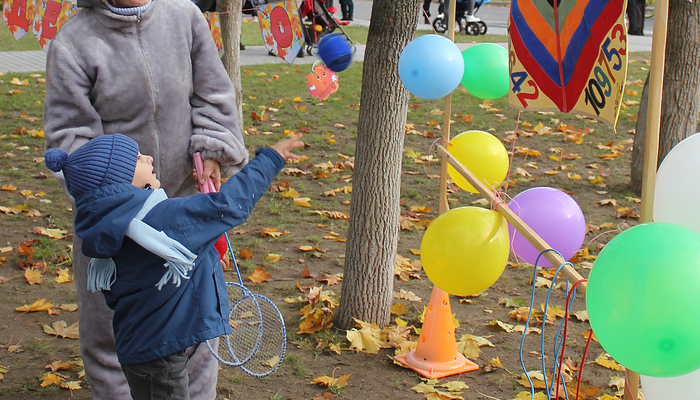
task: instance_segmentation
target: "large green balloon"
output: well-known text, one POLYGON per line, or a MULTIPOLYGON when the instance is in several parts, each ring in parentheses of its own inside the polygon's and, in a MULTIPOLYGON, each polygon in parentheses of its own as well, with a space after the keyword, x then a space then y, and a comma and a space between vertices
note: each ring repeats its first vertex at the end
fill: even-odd
POLYGON ((662 222, 641 224, 621 233, 608 243, 598 256, 590 273, 586 295, 586 301, 590 323, 594 333, 602 346, 615 360, 629 369, 644 375, 658 377, 670 377, 684 375, 700 368, 700 319, 697 315, 700 302, 700 234, 688 228, 674 224, 662 222))
POLYGON ((502 97, 508 93, 509 89, 509 72, 508 51, 504 48, 498 45, 491 43, 481 43, 470 47, 462 52, 465 70, 461 83, 466 90, 477 98, 484 99, 496 99, 502 97))

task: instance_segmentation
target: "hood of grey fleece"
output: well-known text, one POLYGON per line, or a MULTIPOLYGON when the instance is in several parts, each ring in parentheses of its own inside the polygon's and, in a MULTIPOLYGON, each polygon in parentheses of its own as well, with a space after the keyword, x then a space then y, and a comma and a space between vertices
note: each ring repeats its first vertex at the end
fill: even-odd
POLYGON ((83 9, 67 21, 51 43, 47 63, 47 76, 44 121, 47 148, 59 148, 70 153, 92 138, 105 134, 122 133, 136 140, 142 153, 153 156, 155 169, 163 187, 172 198, 194 193, 191 153, 201 151, 204 159, 216 159, 221 165, 225 177, 240 170, 248 162, 248 154, 239 127, 234 88, 220 60, 207 23, 199 9, 190 0, 154 0, 141 17, 117 15, 108 10, 100 0, 92 0, 92 6, 83 9))

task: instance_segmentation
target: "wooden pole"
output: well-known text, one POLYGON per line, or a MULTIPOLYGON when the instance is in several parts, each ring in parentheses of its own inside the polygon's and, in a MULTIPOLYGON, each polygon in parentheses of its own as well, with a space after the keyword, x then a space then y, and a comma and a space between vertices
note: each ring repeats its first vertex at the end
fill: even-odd
MULTIPOLYGON (((441 163, 439 202, 439 215, 449 210, 449 205, 447 199, 447 182, 448 178, 447 167, 447 163, 443 160, 441 163)), ((451 126, 450 122, 451 112, 451 94, 448 94, 444 100, 443 141, 445 143, 449 143, 450 139, 450 130, 451 126)), ((454 41, 454 32, 456 5, 456 0, 450 0, 448 8, 450 10, 444 15, 448 20, 448 33, 447 37, 450 41, 454 41)))
MULTIPOLYGON (((668 0, 656 0, 652 42, 651 62, 649 78, 648 103, 642 179, 642 197, 640 223, 652 222, 653 212, 655 181, 657 170, 659 140, 665 59, 665 52, 667 36, 668 10, 668 0)), ((627 369, 625 389, 623 400, 637 400, 640 382, 639 374, 627 369)))
MULTIPOLYGON (((442 146, 438 146, 437 150, 441 157, 451 165, 483 196, 491 203, 495 205, 495 210, 505 217, 508 222, 516 229, 540 252, 552 248, 533 230, 499 198, 496 198, 494 190, 480 181, 465 167, 457 160, 442 146)), ((584 279, 571 265, 566 265, 561 269, 562 274, 569 282, 574 283, 584 279)), ((552 265, 557 266, 564 264, 566 261, 559 254, 550 251, 542 254, 552 265)), ((585 294, 586 286, 586 282, 579 284, 578 288, 585 294)))

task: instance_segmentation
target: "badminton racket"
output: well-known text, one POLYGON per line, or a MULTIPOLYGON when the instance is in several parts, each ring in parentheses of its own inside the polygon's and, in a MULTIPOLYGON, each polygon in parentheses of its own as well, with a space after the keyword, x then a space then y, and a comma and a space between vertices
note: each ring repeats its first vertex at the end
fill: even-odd
MULTIPOLYGON (((286 330, 283 317, 276 305, 269 299, 261 295, 251 293, 244 285, 228 236, 224 233, 226 241, 238 278, 239 283, 227 282, 227 287, 231 304, 229 320, 232 330, 232 334, 222 336, 219 341, 218 352, 214 350, 208 340, 207 344, 214 357, 220 362, 229 366, 237 366, 251 376, 260 377, 268 376, 278 369, 282 362, 286 351, 286 330)), ((203 173, 203 163, 200 153, 194 153, 193 158, 198 177, 203 173)), ((202 194, 217 191, 210 179, 201 188, 202 194)))

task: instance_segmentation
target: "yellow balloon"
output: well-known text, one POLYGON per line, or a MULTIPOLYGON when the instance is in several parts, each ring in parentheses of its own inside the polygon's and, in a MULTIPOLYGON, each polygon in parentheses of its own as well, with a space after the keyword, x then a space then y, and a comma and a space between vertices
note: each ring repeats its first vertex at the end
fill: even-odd
MULTIPOLYGON (((477 179, 488 186, 498 187, 506 176, 509 163, 508 155, 505 147, 499 139, 486 132, 474 130, 462 133, 451 139, 448 148, 449 152, 461 163, 474 174, 477 179)), ((448 174, 458 187, 472 193, 478 192, 469 182, 450 165, 448 165, 448 174)))
POLYGON ((463 296, 479 293, 494 284, 504 271, 509 255, 509 244, 508 223, 498 212, 478 207, 461 207, 443 213, 430 224, 423 237, 421 245, 421 260, 424 271, 433 284, 442 290, 451 294, 463 296))

